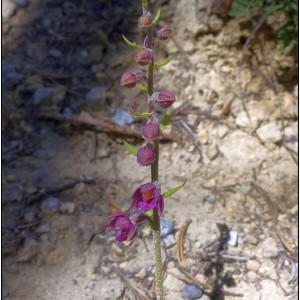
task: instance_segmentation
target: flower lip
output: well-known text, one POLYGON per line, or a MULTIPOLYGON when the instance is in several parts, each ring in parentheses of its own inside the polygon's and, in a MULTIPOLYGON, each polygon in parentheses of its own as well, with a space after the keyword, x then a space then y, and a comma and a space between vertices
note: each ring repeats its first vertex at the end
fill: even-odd
POLYGON ((164 207, 164 201, 159 189, 158 189, 156 184, 151 182, 150 183, 142 184, 134 193, 132 197, 133 200, 132 209, 136 209, 139 208, 146 212, 147 211, 152 209, 156 209, 160 215, 162 214, 164 207))

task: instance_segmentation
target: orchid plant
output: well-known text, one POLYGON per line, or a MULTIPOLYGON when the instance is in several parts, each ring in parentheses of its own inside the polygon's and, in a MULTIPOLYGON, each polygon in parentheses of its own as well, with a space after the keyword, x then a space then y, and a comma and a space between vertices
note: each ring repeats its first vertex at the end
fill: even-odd
POLYGON ((120 85, 127 88, 133 88, 137 87, 146 94, 146 112, 132 112, 133 116, 147 119, 141 131, 141 137, 145 140, 139 149, 138 149, 124 141, 124 145, 129 152, 136 156, 138 165, 145 167, 150 165, 151 171, 151 181, 143 184, 134 191, 132 198, 131 210, 128 214, 121 212, 114 213, 109 216, 109 221, 108 228, 116 232, 116 243, 133 240, 137 236, 138 228, 141 223, 147 222, 151 227, 153 234, 154 247, 156 295, 159 300, 164 299, 162 266, 161 255, 160 218, 164 210, 164 199, 179 190, 186 182, 162 194, 159 178, 159 140, 163 131, 169 123, 171 118, 172 106, 176 99, 173 93, 167 90, 154 91, 153 79, 154 69, 162 67, 171 61, 173 57, 163 61, 155 62, 153 47, 153 39, 165 40, 169 39, 172 32, 168 27, 164 26, 156 28, 160 18, 160 8, 154 17, 149 11, 147 0, 142 0, 142 14, 138 20, 138 26, 145 34, 144 42, 142 46, 133 43, 123 36, 123 38, 127 45, 137 50, 135 57, 137 64, 148 69, 127 71, 121 76, 120 85), (166 110, 160 121, 155 110, 156 106, 166 110))

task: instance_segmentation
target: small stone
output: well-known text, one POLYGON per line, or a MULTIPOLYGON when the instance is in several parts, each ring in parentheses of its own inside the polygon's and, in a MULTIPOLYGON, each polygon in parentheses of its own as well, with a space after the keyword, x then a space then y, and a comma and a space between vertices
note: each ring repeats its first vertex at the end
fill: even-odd
POLYGON ((136 272, 135 277, 141 278, 142 279, 147 277, 147 270, 144 266, 144 268, 140 268, 142 269, 137 273, 136 272))
POLYGON ((41 208, 42 212, 47 213, 54 213, 58 211, 60 207, 61 203, 60 199, 55 197, 50 197, 46 199, 42 202, 41 208))
POLYGON ((50 101, 51 96, 53 92, 53 87, 39 87, 35 92, 33 96, 33 103, 34 105, 38 105, 43 102, 47 102, 50 101))
POLYGON ((14 13, 16 8, 16 4, 9 0, 3 0, 2 3, 2 22, 7 21, 7 19, 11 17, 14 13))
POLYGON ((112 248, 113 253, 114 253, 118 256, 122 256, 124 255, 124 251, 120 246, 116 244, 112 244, 111 248, 112 248))
POLYGON ((57 49, 53 48, 49 50, 48 55, 53 57, 54 58, 58 58, 56 59, 61 58, 63 57, 63 56, 62 52, 57 49))
POLYGON ((1 294, 1 298, 6 298, 9 294, 8 289, 4 288, 2 288, 1 294))
POLYGON ((175 245, 176 244, 176 240, 174 235, 172 234, 167 236, 163 239, 163 242, 166 248, 169 248, 175 245))
POLYGON ((50 251, 47 256, 46 259, 46 263, 50 265, 56 265, 60 263, 62 261, 63 253, 60 249, 55 249, 51 251, 50 251))
POLYGON ((22 8, 24 8, 28 6, 28 0, 13 0, 13 2, 17 5, 22 8))
POLYGON ((115 108, 117 109, 113 109, 112 114, 112 120, 116 123, 120 125, 129 125, 133 123, 134 121, 134 117, 133 119, 132 115, 125 111, 121 109, 115 108))
POLYGON ((251 190, 251 186, 250 185, 242 184, 241 184, 239 188, 240 191, 242 195, 246 196, 250 191, 251 190))
POLYGON ((231 230, 229 233, 229 238, 227 242, 227 244, 231 245, 232 246, 236 246, 237 244, 238 235, 237 231, 231 230))
POLYGON ((206 152, 206 154, 210 161, 212 161, 217 158, 218 154, 219 154, 219 150, 216 144, 214 143, 211 145, 210 145, 206 152))
POLYGON ((261 244, 261 248, 263 253, 263 257, 268 258, 273 258, 278 256, 279 250, 277 246, 276 242, 273 238, 269 237, 267 237, 261 244))
POLYGON ((27 262, 29 261, 40 252, 40 244, 36 241, 34 239, 30 239, 26 241, 25 244, 21 250, 19 251, 17 261, 20 262, 27 262))
POLYGON ((205 130, 201 129, 203 130, 200 130, 198 134, 198 138, 201 144, 207 144, 208 140, 208 134, 205 130))
POLYGON ((220 125, 222 126, 219 126, 217 132, 219 137, 222 138, 226 135, 229 131, 228 127, 224 125, 220 125))
POLYGON ((101 87, 95 87, 90 90, 86 97, 86 101, 91 102, 97 102, 97 104, 102 105, 103 105, 106 103, 105 96, 107 91, 107 87, 103 86, 101 87))
POLYGON ((172 291, 180 292, 180 290, 184 287, 184 283, 175 276, 178 275, 180 276, 181 274, 177 269, 173 268, 169 270, 171 271, 170 272, 174 273, 174 275, 169 273, 167 275, 164 281, 164 285, 167 290, 172 291))
POLYGON ((183 299, 189 300, 200 299, 202 298, 203 294, 203 290, 196 285, 190 284, 192 285, 186 285, 182 290, 181 294, 183 299))
POLYGON ((44 224, 43 224, 39 226, 38 227, 36 230, 36 232, 41 233, 49 233, 51 229, 51 228, 50 224, 46 223, 44 224))
POLYGON ((8 182, 14 182, 16 180, 16 176, 14 174, 10 174, 6 176, 7 183, 8 182))
POLYGON ((285 172, 280 171, 276 173, 275 178, 276 181, 279 181, 283 179, 287 176, 285 172))
POLYGON ((251 235, 246 235, 244 238, 245 243, 248 243, 252 245, 257 245, 258 243, 258 239, 255 237, 251 235))
POLYGON ((282 136, 281 131, 277 124, 275 122, 271 122, 267 124, 260 127, 256 132, 260 139, 265 143, 278 143, 282 140, 282 136))
POLYGON ((66 203, 62 203, 60 207, 60 211, 65 214, 73 214, 75 210, 76 206, 75 203, 71 202, 64 202, 66 203))
POLYGON ((250 283, 253 283, 257 281, 258 279, 258 274, 254 273, 256 272, 250 271, 248 272, 247 273, 247 278, 250 283))
POLYGON ((259 269, 261 265, 258 261, 253 260, 249 260, 246 264, 247 270, 257 272, 259 269))
POLYGON ((34 211, 29 211, 24 214, 24 218, 25 222, 30 223, 34 221, 35 219, 35 215, 36 215, 34 211))
POLYGON ((170 221, 163 219, 161 219, 160 222, 160 226, 161 234, 160 232, 161 238, 164 238, 173 233, 174 233, 174 223, 170 221))
POLYGON ((86 192, 87 188, 85 183, 83 182, 81 182, 77 184, 74 189, 76 194, 79 195, 85 192, 86 192))

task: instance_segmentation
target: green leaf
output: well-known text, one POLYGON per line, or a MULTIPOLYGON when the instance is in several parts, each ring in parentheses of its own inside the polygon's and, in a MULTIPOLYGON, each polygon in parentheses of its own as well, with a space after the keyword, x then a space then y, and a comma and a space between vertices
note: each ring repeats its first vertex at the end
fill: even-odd
POLYGON ((123 38, 127 45, 128 45, 133 48, 138 49, 140 49, 143 48, 135 43, 130 42, 123 34, 122 36, 123 38))
POLYGON ((136 156, 138 150, 137 149, 137 148, 131 145, 124 140, 123 139, 123 143, 126 149, 132 154, 136 156))
POLYGON ((170 122, 172 111, 172 107, 169 107, 164 116, 161 122, 160 127, 161 132, 163 132, 163 131, 167 126, 170 122))
POLYGON ((163 197, 165 198, 170 196, 174 194, 175 193, 184 186, 187 180, 186 178, 185 181, 180 185, 162 194, 163 197))
POLYGON ((154 67, 161 67, 167 65, 174 57, 175 56, 171 56, 171 57, 167 59, 154 64, 154 67))
POLYGON ((130 109, 130 113, 133 117, 140 118, 150 118, 152 115, 152 113, 146 112, 134 112, 134 111, 130 109))
POLYGON ((154 19, 153 18, 152 25, 155 26, 157 24, 160 18, 161 13, 161 9, 159 8, 154 19))
POLYGON ((229 16, 234 17, 239 16, 243 16, 247 14, 245 13, 247 13, 249 9, 247 8, 241 8, 237 9, 233 9, 229 12, 229 16))
POLYGON ((138 82, 138 87, 141 92, 149 93, 148 92, 148 90, 146 85, 140 84, 138 82))

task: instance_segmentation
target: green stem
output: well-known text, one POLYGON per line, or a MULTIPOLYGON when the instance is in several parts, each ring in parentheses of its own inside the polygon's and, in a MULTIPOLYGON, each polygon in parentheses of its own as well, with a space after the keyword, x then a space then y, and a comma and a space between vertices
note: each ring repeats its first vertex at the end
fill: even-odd
MULTIPOLYGON (((160 218, 157 211, 153 209, 153 227, 152 225, 154 247, 155 269, 156 293, 157 300, 164 300, 163 283, 163 279, 161 257, 161 247, 160 224, 160 218)), ((156 160, 154 162, 151 166, 151 182, 158 181, 159 177, 159 140, 155 140, 153 143, 156 160)), ((147 85, 149 98, 152 95, 154 90, 153 85, 153 77, 154 63, 154 59, 152 59, 152 63, 148 66, 148 80, 147 85)), ((147 33, 148 43, 147 47, 152 49, 153 39, 153 31, 151 26, 147 33)), ((151 113, 154 108, 152 104, 148 108, 151 113)))

